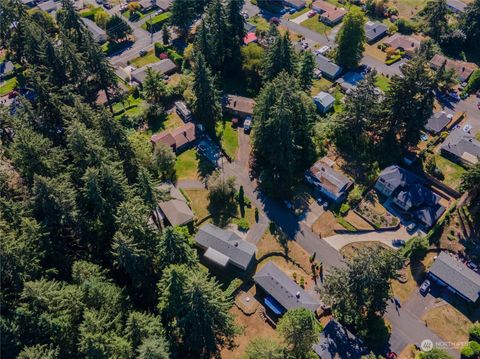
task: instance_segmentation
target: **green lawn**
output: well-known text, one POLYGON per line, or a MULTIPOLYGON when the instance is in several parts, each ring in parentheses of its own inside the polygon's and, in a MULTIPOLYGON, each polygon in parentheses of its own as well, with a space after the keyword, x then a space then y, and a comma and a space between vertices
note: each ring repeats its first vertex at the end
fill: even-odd
POLYGON ((343 99, 344 95, 338 87, 337 87, 334 92, 333 95, 335 99, 335 101, 334 108, 335 112, 341 112, 343 109, 343 103, 341 100, 343 99))
POLYGON ((177 156, 175 166, 176 174, 178 180, 188 179, 193 180, 201 180, 214 171, 214 166, 204 157, 198 154, 195 149, 190 149, 177 156))
POLYGON ((443 182, 447 185, 455 189, 457 189, 461 182, 461 176, 466 172, 465 168, 437 154, 435 157, 437 167, 440 169, 444 176, 443 182))
POLYGON ((311 95, 314 96, 318 94, 318 93, 322 91, 326 92, 332 87, 333 83, 330 81, 324 78, 321 78, 317 80, 314 80, 311 89, 311 95))
POLYGON ((153 25, 153 32, 155 32, 161 30, 161 28, 164 22, 168 20, 171 16, 171 12, 164 12, 148 20, 143 24, 142 23, 141 28, 147 31, 150 31, 149 23, 152 27, 153 25))
POLYGON ((263 32, 264 32, 268 31, 269 27, 268 21, 264 19, 264 18, 257 15, 248 19, 248 22, 255 25, 258 31, 263 32))
POLYGON ((376 86, 385 92, 388 91, 390 83, 390 80, 386 77, 382 75, 377 75, 376 84, 376 86))
POLYGON ((135 99, 131 94, 124 103, 118 102, 113 104, 113 108, 114 114, 117 119, 125 115, 130 117, 135 116, 142 114, 143 110, 143 101, 140 97, 135 99))
POLYGON ((1 83, 0 90, 0 96, 2 96, 6 95, 15 89, 17 85, 17 78, 15 77, 13 77, 1 83))
POLYGON ((231 123, 228 119, 223 122, 218 122, 216 128, 216 133, 218 138, 220 139, 221 145, 224 150, 230 158, 234 159, 237 150, 239 145, 238 142, 238 134, 236 129, 232 128, 231 123))
POLYGON ((138 68, 145 66, 145 65, 157 62, 159 59, 155 54, 155 50, 151 50, 144 55, 145 56, 140 56, 134 59, 130 62, 130 64, 138 68))
POLYGON ((313 31, 315 31, 319 33, 327 35, 330 32, 331 28, 319 20, 319 16, 318 14, 302 22, 301 25, 313 31))

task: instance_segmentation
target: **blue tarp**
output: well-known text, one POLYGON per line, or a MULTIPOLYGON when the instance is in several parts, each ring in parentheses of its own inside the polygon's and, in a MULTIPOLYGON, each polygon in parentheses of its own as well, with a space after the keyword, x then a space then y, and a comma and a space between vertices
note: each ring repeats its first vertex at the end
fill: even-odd
POLYGON ((276 301, 273 297, 269 296, 266 296, 264 300, 265 305, 270 309, 277 315, 282 315, 285 311, 285 310, 281 305, 281 304, 276 301))

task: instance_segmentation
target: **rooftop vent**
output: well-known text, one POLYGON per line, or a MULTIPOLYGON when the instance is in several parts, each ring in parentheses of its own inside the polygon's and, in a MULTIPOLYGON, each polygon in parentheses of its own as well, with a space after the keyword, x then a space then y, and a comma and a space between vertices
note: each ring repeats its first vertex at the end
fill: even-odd
POLYGON ((299 298, 300 298, 300 292, 299 290, 296 294, 296 297, 299 298))

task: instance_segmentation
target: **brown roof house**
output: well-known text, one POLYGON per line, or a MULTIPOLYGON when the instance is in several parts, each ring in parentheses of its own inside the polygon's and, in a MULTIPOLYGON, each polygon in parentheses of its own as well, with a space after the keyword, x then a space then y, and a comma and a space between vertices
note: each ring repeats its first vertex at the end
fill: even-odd
POLYGON ((153 214, 155 222, 158 223, 162 220, 165 225, 178 226, 186 225, 192 222, 194 218, 194 214, 188 205, 187 201, 180 191, 171 183, 166 183, 159 186, 158 189, 163 192, 167 192, 169 195, 168 199, 159 203, 153 214))
POLYGON ((410 57, 414 56, 416 52, 420 47, 421 43, 419 39, 412 36, 402 35, 397 33, 385 39, 384 44, 395 49, 399 49, 404 50, 406 55, 410 57))
POLYGON ((235 116, 242 117, 253 116, 253 109, 255 104, 255 100, 250 98, 234 95, 226 95, 223 102, 225 110, 231 114, 235 116))
POLYGON ((317 11, 320 15, 320 20, 328 25, 332 26, 340 22, 343 18, 347 12, 344 8, 340 8, 325 1, 321 0, 316 0, 312 5, 312 10, 317 11))
POLYGON ((151 138, 151 141, 154 146, 158 143, 162 143, 172 148, 175 153, 179 153, 185 149, 193 143, 197 139, 196 134, 196 129, 194 123, 189 122, 181 126, 172 130, 165 130, 158 134, 154 134, 151 138))
POLYGON ((430 61, 430 65, 432 69, 438 70, 441 66, 445 64, 445 69, 453 69, 457 75, 457 76, 461 82, 467 81, 470 76, 478 67, 477 65, 473 63, 455 60, 450 59, 440 54, 436 54, 430 61))
POLYGON ((310 183, 316 187, 319 191, 332 200, 337 203, 343 201, 349 189, 354 183, 346 176, 332 168, 333 162, 326 158, 322 158, 315 163, 312 167, 305 172, 305 179, 310 183))

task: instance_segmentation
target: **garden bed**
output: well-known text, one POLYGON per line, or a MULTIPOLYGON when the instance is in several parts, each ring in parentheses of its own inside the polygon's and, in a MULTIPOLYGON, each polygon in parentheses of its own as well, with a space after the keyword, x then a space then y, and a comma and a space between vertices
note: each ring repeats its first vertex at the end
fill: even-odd
POLYGON ((359 204, 354 210, 355 212, 375 228, 378 229, 392 229, 397 228, 400 222, 398 218, 389 213, 381 204, 375 191, 371 189, 365 196, 359 204))

